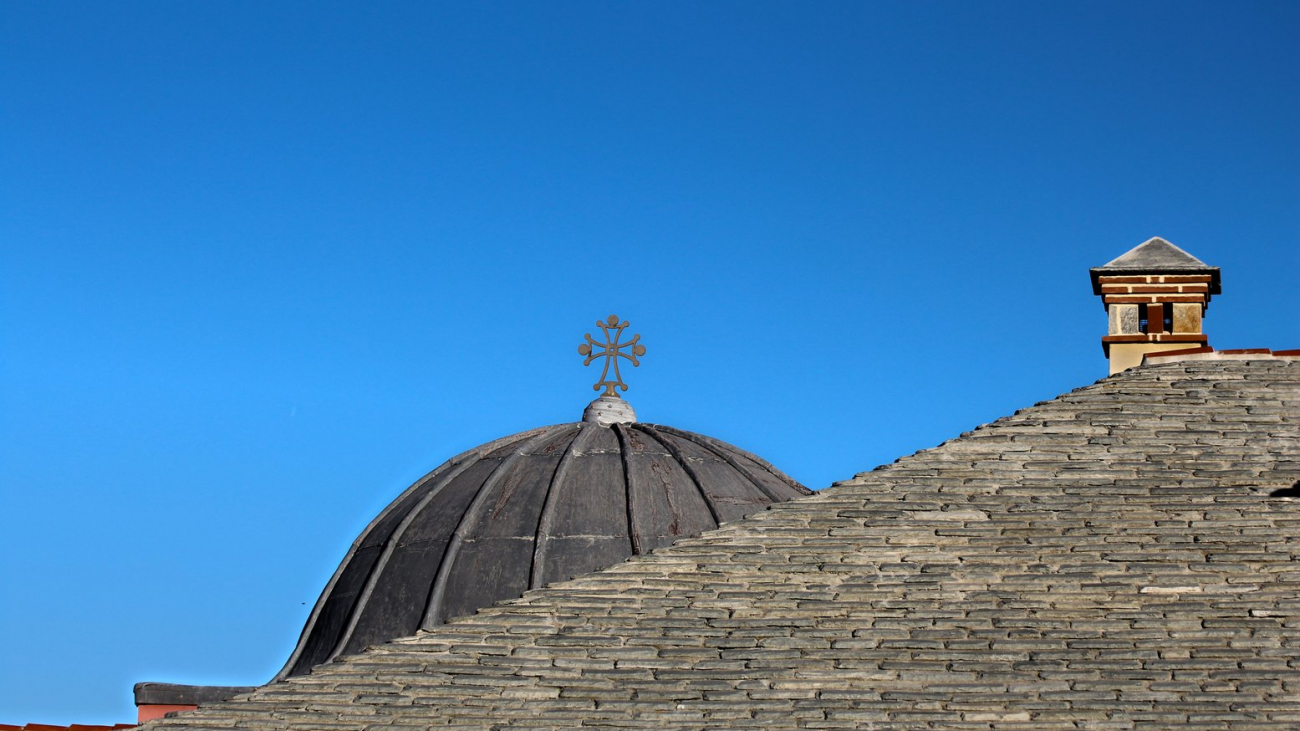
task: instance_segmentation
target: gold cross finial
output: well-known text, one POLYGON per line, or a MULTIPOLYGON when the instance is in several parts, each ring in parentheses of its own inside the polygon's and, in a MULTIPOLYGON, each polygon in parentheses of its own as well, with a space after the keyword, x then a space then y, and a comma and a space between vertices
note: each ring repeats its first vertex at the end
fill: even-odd
POLYGON ((634 335, 631 340, 625 343, 618 342, 624 329, 631 324, 625 320, 621 322, 617 316, 612 314, 605 321, 597 321, 597 326, 604 332, 605 342, 597 342, 589 333, 585 335, 586 343, 579 345, 578 354, 586 356, 584 367, 597 358, 605 358, 604 368, 599 381, 593 385, 593 390, 605 389, 603 396, 618 396, 615 390, 616 386, 626 392, 628 386, 622 381, 619 369, 618 357, 629 359, 633 366, 639 366, 638 357, 647 353, 644 345, 639 344, 640 334, 634 335), (608 380, 611 362, 613 364, 614 380, 608 380), (621 352, 623 348, 630 348, 630 353, 621 352))

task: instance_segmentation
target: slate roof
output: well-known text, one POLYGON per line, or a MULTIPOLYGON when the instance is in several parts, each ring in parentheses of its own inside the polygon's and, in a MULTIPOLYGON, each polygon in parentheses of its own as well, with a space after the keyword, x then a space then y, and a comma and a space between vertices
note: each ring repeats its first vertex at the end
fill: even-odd
POLYGON ((1209 291, 1211 295, 1221 293, 1220 268, 1210 266, 1161 237, 1153 237, 1104 265, 1090 269, 1094 294, 1101 294, 1099 276, 1138 273, 1193 274, 1207 274, 1211 276, 1209 291))
POLYGON ((1162 363, 1133 368, 822 491, 594 574, 528 593, 524 598, 352 656, 226 702, 149 724, 149 729, 564 729, 590 727, 621 729, 1296 729, 1300 715, 1300 502, 1269 495, 1300 480, 1300 360, 1272 358, 1162 363))
POLYGON ((1161 237, 1154 237, 1104 265, 1101 269, 1133 269, 1152 270, 1173 267, 1199 268, 1207 270, 1213 268, 1161 237))

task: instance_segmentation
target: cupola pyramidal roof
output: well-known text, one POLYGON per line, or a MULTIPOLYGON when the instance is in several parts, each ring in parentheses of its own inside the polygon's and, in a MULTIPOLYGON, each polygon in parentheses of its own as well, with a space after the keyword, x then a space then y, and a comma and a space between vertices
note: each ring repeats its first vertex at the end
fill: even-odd
POLYGON ((1168 274, 1200 274, 1209 276, 1209 294, 1221 294, 1220 268, 1210 266, 1162 237, 1155 236, 1101 266, 1092 268, 1090 272, 1093 284, 1094 294, 1102 294, 1099 277, 1140 272, 1160 272, 1168 274))
MULTIPOLYGON (((601 340, 588 333, 579 349, 586 365, 602 360, 602 373, 592 389, 603 392, 586 407, 581 421, 531 429, 466 450, 419 479, 374 518, 350 548, 313 609, 295 649, 275 680, 306 674, 320 664, 469 615, 501 601, 520 598, 526 591, 605 568, 771 506, 812 492, 759 457, 720 440, 669 426, 637 422, 635 411, 617 392, 628 390, 620 369, 620 360, 637 367, 646 350, 638 335, 620 343, 629 323, 612 315, 598 322, 601 340)), ((170 709, 225 698, 247 688, 140 683, 136 687, 137 706, 170 709)))

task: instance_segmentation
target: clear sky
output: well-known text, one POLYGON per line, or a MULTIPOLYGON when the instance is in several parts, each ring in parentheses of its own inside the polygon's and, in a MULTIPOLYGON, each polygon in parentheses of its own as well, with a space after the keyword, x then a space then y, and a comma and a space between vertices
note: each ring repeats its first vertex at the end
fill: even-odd
POLYGON ((816 489, 1104 376, 1104 312, 1086 272, 1157 234, 1223 270, 1223 290, 1204 323, 1215 347, 1300 348, 1300 55, 1298 2, 759 2, 702 3, 0 2, 0 497, 0 723, 134 721, 131 687, 137 681, 258 685, 284 663, 318 594, 355 536, 401 489, 452 455, 498 436, 579 417, 598 374, 582 367, 576 345, 610 312, 629 319, 649 349, 626 394, 642 419, 709 434, 756 452, 816 489))

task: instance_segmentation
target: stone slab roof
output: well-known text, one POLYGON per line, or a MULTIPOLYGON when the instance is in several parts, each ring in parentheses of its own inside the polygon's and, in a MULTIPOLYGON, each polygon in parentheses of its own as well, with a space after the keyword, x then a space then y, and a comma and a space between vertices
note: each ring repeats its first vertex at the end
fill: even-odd
POLYGON ((1300 501, 1269 495, 1300 480, 1300 363, 1290 359, 1167 362, 1128 370, 822 491, 586 577, 545 588, 447 625, 365 651, 226 702, 151 723, 148 729, 756 729, 1294 729, 1300 727, 1300 501))
POLYGON ((1202 269, 1208 271, 1211 267, 1175 245, 1160 237, 1154 237, 1098 268, 1105 270, 1159 270, 1169 268, 1181 268, 1202 269))

